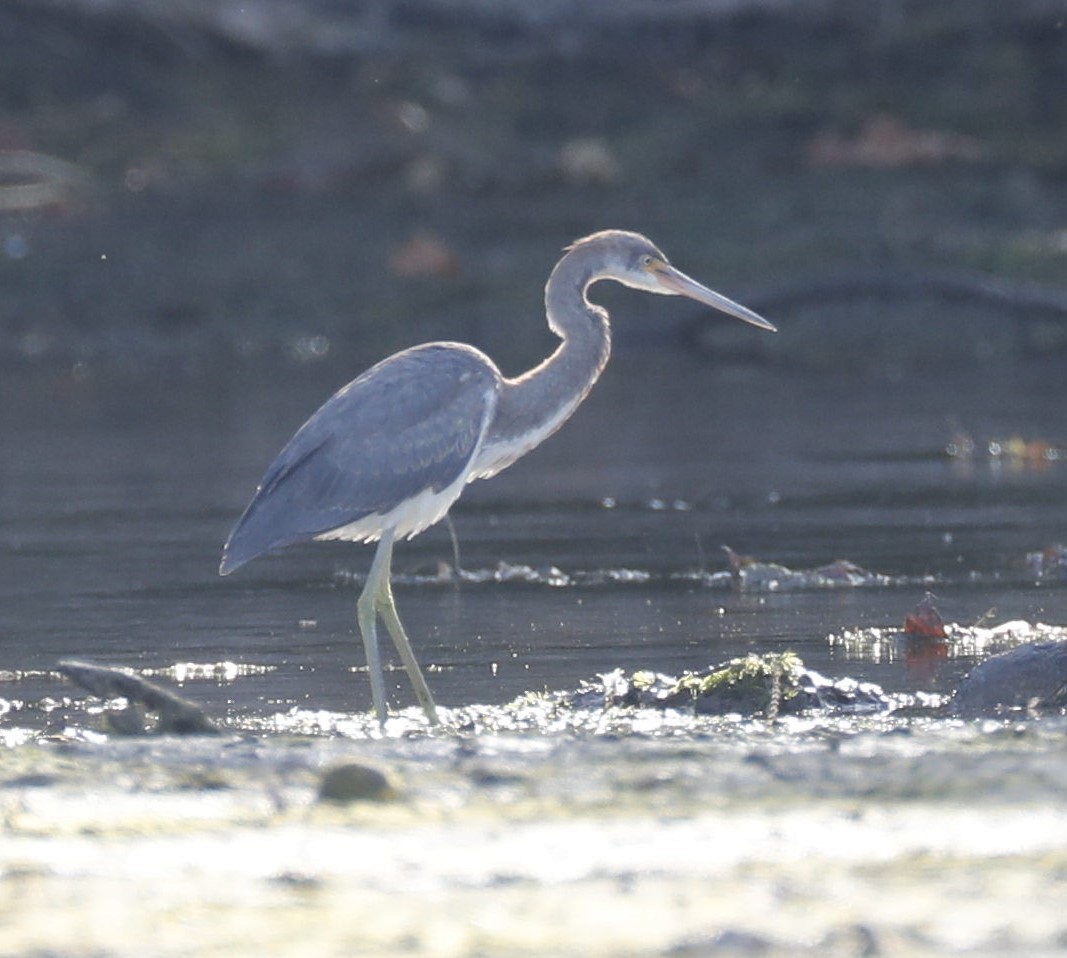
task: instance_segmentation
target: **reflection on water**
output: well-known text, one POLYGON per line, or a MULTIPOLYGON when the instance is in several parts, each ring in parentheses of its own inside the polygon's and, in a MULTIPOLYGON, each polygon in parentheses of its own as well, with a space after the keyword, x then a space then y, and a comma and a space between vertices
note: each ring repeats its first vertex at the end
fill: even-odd
MULTIPOLYGON (((797 376, 782 368, 716 367, 669 352, 619 355, 582 409, 561 433, 496 480, 474 484, 454 512, 463 575, 450 575, 453 547, 443 524, 398 547, 394 561, 399 609, 443 705, 503 701, 531 689, 575 687, 581 679, 619 667, 682 672, 750 651, 797 650, 814 669, 875 680, 894 690, 917 685, 898 655, 857 655, 858 646, 829 638, 869 629, 895 629, 928 589, 948 623, 993 625, 1011 619, 1067 623, 1067 592, 1059 575, 1037 584, 1026 555, 1067 540, 1067 463, 1058 457, 950 456, 945 449, 958 435, 1020 437, 1033 448, 1063 449, 1065 380, 1025 367, 875 386, 853 379, 797 376), (738 591, 731 587, 723 544, 766 561, 806 570, 846 558, 877 576, 860 587, 738 591)), ((345 370, 324 363, 265 370, 244 367, 226 375, 123 379, 21 371, 3 378, 0 413, 0 671, 19 680, 0 683, 0 698, 28 700, 71 693, 46 671, 65 656, 154 670, 198 662, 207 672, 186 672, 189 693, 220 712, 258 716, 299 707, 346 710, 370 707, 353 607, 372 550, 343 544, 311 545, 257 561, 225 581, 216 575, 220 546, 263 469, 293 429, 361 363, 345 370)), ((949 689, 974 658, 963 655, 938 662, 921 681, 934 690, 949 689)), ((412 700, 402 671, 392 670, 394 703, 412 700)))

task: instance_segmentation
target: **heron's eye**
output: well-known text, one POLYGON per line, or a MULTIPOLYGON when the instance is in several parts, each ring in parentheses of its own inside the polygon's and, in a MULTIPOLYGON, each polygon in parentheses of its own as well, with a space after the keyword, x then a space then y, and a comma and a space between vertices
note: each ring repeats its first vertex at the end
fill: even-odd
POLYGON ((653 268, 656 262, 656 258, 650 254, 643 254, 640 259, 640 264, 643 269, 650 270, 653 268))

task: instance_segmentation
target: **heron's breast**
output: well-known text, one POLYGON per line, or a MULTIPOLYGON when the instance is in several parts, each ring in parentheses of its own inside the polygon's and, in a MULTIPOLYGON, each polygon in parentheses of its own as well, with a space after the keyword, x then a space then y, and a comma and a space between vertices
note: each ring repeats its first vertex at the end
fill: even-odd
POLYGON ((483 443, 472 465, 470 479, 491 478, 529 452, 558 430, 573 413, 585 393, 581 396, 560 403, 543 419, 527 422, 517 419, 494 422, 490 428, 490 434, 483 443))

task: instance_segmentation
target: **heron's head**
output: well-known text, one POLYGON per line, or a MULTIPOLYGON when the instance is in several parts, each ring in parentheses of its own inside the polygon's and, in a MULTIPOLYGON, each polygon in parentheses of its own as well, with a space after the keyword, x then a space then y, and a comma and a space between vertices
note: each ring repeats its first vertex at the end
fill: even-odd
POLYGON ((658 294, 684 296, 766 330, 777 331, 775 326, 751 310, 704 286, 671 265, 664 254, 649 240, 640 234, 614 230, 595 234, 576 243, 573 248, 587 244, 600 247, 602 266, 594 278, 614 280, 632 288, 658 294))

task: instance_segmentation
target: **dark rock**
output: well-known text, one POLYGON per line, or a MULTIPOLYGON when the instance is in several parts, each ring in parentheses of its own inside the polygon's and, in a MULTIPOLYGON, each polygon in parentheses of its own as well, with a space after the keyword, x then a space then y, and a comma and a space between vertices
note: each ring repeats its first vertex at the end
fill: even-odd
POLYGON ((318 797, 320 801, 338 804, 347 804, 359 801, 388 801, 396 798, 397 793, 385 774, 375 768, 357 763, 345 763, 331 768, 324 774, 319 788, 318 797))
POLYGON ((831 679, 811 669, 805 669, 797 681, 798 694, 789 701, 791 711, 817 708, 843 712, 868 712, 887 711, 894 707, 895 701, 874 683, 860 681, 851 677, 831 679))
POLYGON ((950 711, 965 717, 1000 714, 1014 710, 1024 709, 1034 712, 1067 708, 1067 641, 1053 641, 1026 644, 994 656, 979 665, 964 678, 950 703, 950 711))

